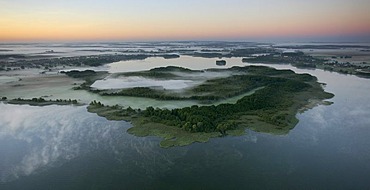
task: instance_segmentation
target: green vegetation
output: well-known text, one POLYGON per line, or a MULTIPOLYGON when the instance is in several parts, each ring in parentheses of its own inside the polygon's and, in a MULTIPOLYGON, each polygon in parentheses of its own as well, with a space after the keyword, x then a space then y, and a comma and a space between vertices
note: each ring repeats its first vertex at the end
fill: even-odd
POLYGON ((71 77, 76 78, 82 78, 91 77, 97 75, 97 72, 96 72, 92 70, 88 70, 80 71, 76 70, 72 70, 70 71, 61 71, 61 73, 63 73, 71 77))
POLYGON ((131 88, 123 89, 118 91, 104 90, 92 90, 92 92, 96 92, 103 96, 124 96, 141 97, 157 99, 162 100, 183 100, 190 99, 185 97, 181 97, 175 94, 171 95, 164 91, 165 90, 154 89, 147 87, 133 87, 135 88, 131 88))
POLYGON ((161 54, 163 55, 158 55, 159 57, 163 57, 165 59, 171 59, 180 58, 180 55, 176 54, 161 54))
POLYGON ((226 65, 226 61, 224 60, 217 60, 216 63, 216 65, 221 66, 222 66, 226 65))
POLYGON ((309 56, 301 52, 294 53, 288 52, 290 53, 273 54, 264 56, 260 56, 251 58, 243 58, 242 62, 257 63, 269 63, 274 64, 272 63, 285 64, 290 64, 296 67, 301 68, 316 68, 317 63, 318 64, 322 64, 326 61, 321 59, 320 59, 309 56))
POLYGON ((238 49, 232 50, 230 54, 234 57, 241 57, 250 56, 256 54, 272 54, 277 52, 277 50, 272 48, 247 48, 243 49, 238 49))
MULTIPOLYGON (((137 52, 131 52, 132 54, 112 54, 92 55, 86 56, 64 57, 55 57, 47 55, 39 55, 35 56, 23 54, 4 54, 0 55, 0 61, 4 60, 4 66, 9 67, 19 68, 22 66, 32 68, 52 68, 60 66, 75 66, 82 67, 86 66, 91 67, 102 66, 102 65, 121 61, 136 60, 143 60, 150 57, 162 57, 166 59, 171 59, 181 57, 176 53, 178 52, 144 54, 142 54, 146 52, 135 51, 137 52), (8 58, 19 59, 14 61, 7 61, 8 58)), ((98 51, 103 52, 106 50, 86 50, 89 51, 98 51)), ((86 51, 85 49, 80 51, 86 51)))
POLYGON ((82 83, 80 86, 73 88, 76 90, 90 90, 90 87, 95 81, 103 79, 107 76, 108 76, 108 72, 104 71, 99 71, 87 70, 83 71, 74 70, 70 71, 61 71, 61 73, 65 74, 70 77, 75 78, 81 79, 85 81, 86 82, 82 83))
POLYGON ((188 55, 196 57, 211 58, 222 58, 241 57, 247 57, 251 56, 255 54, 265 54, 276 53, 277 51, 276 49, 270 48, 250 47, 252 48, 235 49, 225 52, 218 52, 214 50, 202 50, 202 52, 195 52, 185 53, 185 55, 188 55))
POLYGON ((25 55, 17 54, 0 54, 0 60, 3 59, 14 58, 21 59, 22 58, 26 58, 26 56, 25 55))
MULTIPOLYGON (((185 145, 195 142, 206 142, 210 137, 223 136, 233 134, 240 134, 246 127, 257 131, 278 134, 286 134, 296 125, 298 121, 295 116, 300 109, 309 103, 312 99, 320 101, 333 97, 333 94, 325 92, 315 77, 307 74, 296 74, 292 71, 288 70, 278 70, 266 67, 251 66, 249 67, 235 67, 228 70, 236 74, 229 77, 210 80, 203 84, 192 89, 195 92, 199 91, 202 93, 212 93, 214 88, 216 88, 215 92, 232 97, 243 91, 253 89, 258 87, 262 87, 253 94, 242 98, 234 104, 224 104, 208 106, 194 106, 170 110, 148 107, 144 110, 135 110, 131 108, 125 108, 118 106, 106 106, 98 102, 92 102, 88 107, 89 111, 109 119, 130 121, 134 126, 128 130, 130 133, 138 136, 145 136, 149 135, 158 136, 165 139, 160 143, 162 147, 185 145)), ((148 94, 154 93, 146 89, 138 89, 136 90, 148 94)), ((211 96, 202 96, 208 98, 215 98, 211 96)), ((222 72, 226 70, 218 70, 222 72)))
POLYGON ((356 71, 356 75, 367 78, 370 78, 370 69, 364 70, 366 69, 357 69, 356 71))
MULTIPOLYGON (((368 66, 352 64, 350 62, 342 63, 338 63, 338 61, 328 60, 307 55, 302 52, 299 51, 295 52, 290 52, 280 53, 276 52, 272 54, 261 56, 249 58, 243 58, 242 60, 243 62, 252 63, 285 64, 290 64, 298 68, 311 68, 320 69, 332 72, 335 72, 343 74, 349 74, 356 75, 360 77, 367 77, 362 72, 358 72, 359 70, 368 69, 368 66)), ((347 55, 340 57, 346 59, 352 57, 347 55)), ((333 58, 338 58, 334 56, 333 58)), ((327 47, 323 47, 324 49, 327 47)))
POLYGON ((7 100, 3 98, 2 100, 10 104, 16 104, 23 105, 25 104, 33 106, 39 106, 58 105, 82 105, 77 100, 73 99, 64 100, 62 99, 51 100, 47 100, 43 98, 38 98, 26 99, 18 98, 6 101, 7 100))
POLYGON ((6 55, 0 56, 0 61, 1 59, 16 58, 21 60, 14 62, 6 62, 6 66, 13 67, 19 67, 24 66, 34 68, 41 68, 46 67, 51 68, 59 66, 100 66, 106 64, 120 61, 131 60, 142 60, 152 56, 141 54, 129 55, 123 54, 119 54, 109 55, 111 54, 103 55, 94 55, 86 56, 66 57, 56 58, 45 56, 40 56, 36 57, 24 55, 16 55, 6 55), (27 59, 32 58, 34 59, 27 59))
MULTIPOLYGON (((115 75, 151 77, 162 79, 171 79, 178 78, 187 74, 192 74, 196 73, 201 74, 208 71, 216 73, 228 72, 233 74, 230 74, 226 77, 217 77, 207 80, 201 84, 190 88, 187 88, 180 92, 166 89, 146 87, 139 87, 111 90, 102 90, 92 89, 88 87, 83 88, 95 93, 98 93, 103 96, 127 96, 151 98, 161 100, 195 100, 203 104, 213 103, 243 94, 253 90, 254 89, 264 86, 269 83, 269 78, 263 75, 279 77, 286 77, 295 78, 299 80, 311 81, 315 79, 315 78, 309 75, 295 75, 293 71, 287 70, 278 71, 272 68, 254 66, 246 67, 234 67, 227 69, 210 69, 203 71, 196 71, 177 67, 172 66, 166 67, 157 68, 147 71, 115 74, 115 75)), ((182 79, 189 79, 183 77, 182 79)), ((88 84, 87 82, 82 85, 88 84)))
POLYGON ((169 66, 167 67, 161 67, 152 69, 148 71, 131 72, 123 73, 117 73, 112 75, 112 77, 116 77, 123 76, 128 77, 133 76, 137 76, 149 78, 160 79, 174 79, 179 77, 178 75, 174 74, 174 72, 189 73, 196 72, 189 69, 173 66, 169 66))
POLYGON ((93 101, 87 108, 89 112, 96 113, 100 116, 105 117, 110 120, 123 120, 131 122, 135 127, 128 129, 128 133, 141 137, 148 136, 157 136, 163 138, 160 144, 160 146, 164 148, 168 148, 174 146, 183 146, 188 145, 195 142, 207 142, 211 138, 221 135, 217 132, 209 133, 190 133, 181 129, 175 127, 152 121, 151 118, 143 117, 142 114, 143 111, 139 110, 135 110, 129 107, 125 109, 122 107, 117 105, 113 106, 104 105, 99 102, 93 101))

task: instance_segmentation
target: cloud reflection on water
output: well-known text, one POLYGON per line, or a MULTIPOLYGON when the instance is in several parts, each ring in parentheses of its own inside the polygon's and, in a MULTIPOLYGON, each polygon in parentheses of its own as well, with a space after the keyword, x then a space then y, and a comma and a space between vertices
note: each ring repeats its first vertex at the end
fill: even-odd
POLYGON ((1 179, 3 181, 9 179, 16 178, 23 175, 28 175, 40 168, 54 164, 59 160, 69 160, 74 158, 84 151, 90 151, 87 149, 82 150, 83 144, 89 144, 85 141, 93 141, 93 139, 100 139, 105 137, 100 134, 108 133, 113 130, 117 130, 117 126, 100 125, 99 120, 94 121, 89 114, 80 114, 85 112, 85 107, 72 108, 68 106, 59 106, 37 107, 9 105, 0 104, 0 109, 5 111, 0 116, 0 142, 2 142, 1 149, 12 149, 18 147, 12 147, 12 143, 16 142, 24 147, 27 147, 25 151, 12 150, 13 155, 6 155, 0 156, 0 160, 4 160, 8 164, 2 166, 1 179), (21 157, 21 162, 12 161, 11 157, 21 157))
POLYGON ((165 171, 174 163, 173 159, 185 154, 187 148, 167 150, 159 147, 159 138, 147 137, 135 137, 125 132, 130 126, 127 122, 121 121, 107 121, 106 119, 90 113, 86 112, 86 107, 58 106, 34 107, 30 106, 8 105, 0 103, 0 108, 5 113, 0 115, 0 182, 5 182, 14 180, 20 177, 46 170, 51 167, 58 167, 65 163, 77 158, 81 158, 89 154, 98 154, 106 153, 112 163, 117 162, 123 173, 132 171, 133 169, 141 171, 147 175, 158 175, 158 171, 165 171))

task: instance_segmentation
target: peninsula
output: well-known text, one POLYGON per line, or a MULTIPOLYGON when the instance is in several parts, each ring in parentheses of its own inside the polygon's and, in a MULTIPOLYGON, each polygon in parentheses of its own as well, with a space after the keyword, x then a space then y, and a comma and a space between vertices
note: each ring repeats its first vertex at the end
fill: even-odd
POLYGON ((116 74, 111 77, 124 76, 142 76, 158 78, 169 80, 181 79, 185 76, 194 76, 198 73, 212 72, 215 76, 218 72, 216 79, 212 77, 198 84, 179 89, 171 90, 156 85, 144 87, 136 87, 111 90, 101 90, 91 87, 83 89, 98 93, 102 95, 110 95, 146 97, 160 99, 189 99, 200 100, 200 104, 189 107, 179 108, 170 110, 166 109, 155 108, 149 105, 145 110, 122 107, 118 105, 113 106, 105 105, 96 101, 91 102, 87 108, 89 112, 95 113, 110 120, 124 120, 132 123, 133 127, 127 131, 135 136, 157 136, 163 138, 160 144, 161 147, 182 146, 197 142, 207 142, 210 138, 228 135, 242 135, 246 129, 262 132, 277 134, 287 134, 298 122, 296 115, 298 111, 302 110, 311 104, 317 105, 334 96, 333 94, 324 91, 321 84, 317 82, 317 78, 308 74, 297 74, 290 70, 282 70, 261 66, 248 66, 246 67, 234 67, 227 69, 213 69, 198 71, 175 67, 164 67, 142 72, 116 74), (254 93, 244 96, 234 104, 202 105, 203 102, 212 103, 251 91, 258 88, 254 93))

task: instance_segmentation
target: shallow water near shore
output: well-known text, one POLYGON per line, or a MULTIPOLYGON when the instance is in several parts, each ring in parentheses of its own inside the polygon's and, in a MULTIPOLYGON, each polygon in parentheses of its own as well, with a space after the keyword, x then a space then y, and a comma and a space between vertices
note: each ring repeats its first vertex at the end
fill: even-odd
MULTIPOLYGON (((14 105, 0 104, 0 185, 0 189, 247 189, 370 189, 370 183, 367 178, 370 174, 370 120, 368 116, 370 112, 370 84, 368 79, 318 70, 297 69, 287 65, 269 65, 279 69, 291 69, 299 73, 309 73, 317 77, 320 82, 326 83, 325 90, 335 94, 330 106, 321 105, 298 115, 299 123, 288 135, 279 136, 248 131, 246 135, 238 137, 215 138, 206 143, 195 143, 189 146, 164 149, 159 147, 159 137, 137 137, 127 134, 126 130, 132 125, 123 121, 109 121, 86 111, 86 107, 58 106, 35 107, 23 105, 14 105)), ((200 69, 204 66, 194 66, 195 59, 187 67, 200 69)), ((240 65, 248 65, 238 61, 240 65)), ((139 98, 136 103, 141 104, 139 98)), ((211 58, 210 63, 215 64, 211 58)))

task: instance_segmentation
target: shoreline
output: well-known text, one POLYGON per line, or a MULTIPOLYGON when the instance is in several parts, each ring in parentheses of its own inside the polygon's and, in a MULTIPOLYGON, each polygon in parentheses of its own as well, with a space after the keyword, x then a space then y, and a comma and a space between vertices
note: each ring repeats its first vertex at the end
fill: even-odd
POLYGON ((211 138, 229 135, 243 135, 246 129, 251 129, 257 132, 269 133, 279 135, 288 133, 298 122, 296 115, 304 109, 309 109, 328 99, 333 98, 333 94, 325 92, 316 78, 306 74, 299 74, 282 70, 278 70, 265 67, 256 67, 267 73, 276 72, 271 79, 267 78, 268 82, 258 89, 254 89, 254 93, 244 96, 233 104, 221 104, 210 106, 206 106, 202 105, 170 110, 148 107, 144 110, 135 110, 130 107, 126 108, 119 106, 110 106, 94 101, 87 108, 88 111, 111 120, 123 120, 131 123, 134 126, 128 129, 129 133, 139 137, 146 136, 157 136, 163 139, 159 145, 164 148, 175 146, 184 146, 196 142, 206 142, 211 138), (287 91, 280 91, 281 87, 287 91), (210 117, 216 117, 209 121, 210 117), (282 79, 277 76, 284 76, 282 79), (195 119, 202 116, 202 119, 195 119), (295 80, 287 78, 296 78, 295 80))

